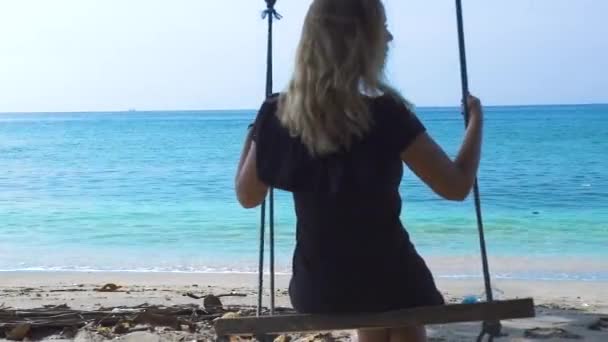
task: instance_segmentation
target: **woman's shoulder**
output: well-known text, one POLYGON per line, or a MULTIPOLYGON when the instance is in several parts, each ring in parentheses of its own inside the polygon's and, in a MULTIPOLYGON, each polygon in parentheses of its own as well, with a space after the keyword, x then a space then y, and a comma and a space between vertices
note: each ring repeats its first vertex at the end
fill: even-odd
POLYGON ((382 137, 382 141, 387 142, 391 149, 400 153, 421 133, 425 131, 425 127, 415 114, 412 105, 404 99, 397 96, 384 95, 375 100, 374 113, 374 117, 377 131, 382 137))
POLYGON ((275 116, 277 110, 280 97, 282 93, 274 93, 264 98, 264 99, 258 111, 256 121, 258 121, 263 118, 272 117, 270 116, 275 116))
POLYGON ((274 136, 280 130, 280 126, 278 118, 276 114, 281 93, 273 93, 265 98, 259 109, 254 122, 252 125, 254 129, 254 136, 257 140, 258 135, 270 135, 274 136))
POLYGON ((271 105, 275 105, 278 104, 280 97, 284 95, 283 94, 278 92, 277 93, 273 93, 265 98, 263 104, 271 105))
POLYGON ((404 120, 408 121, 416 118, 412 104, 403 98, 397 95, 388 94, 384 94, 373 99, 373 103, 372 110, 376 123, 384 123, 380 126, 392 126, 396 123, 402 122, 404 120))
POLYGON ((381 95, 373 98, 377 110, 381 110, 388 111, 392 113, 398 112, 403 113, 413 113, 413 105, 408 101, 400 95, 396 93, 385 93, 381 95))

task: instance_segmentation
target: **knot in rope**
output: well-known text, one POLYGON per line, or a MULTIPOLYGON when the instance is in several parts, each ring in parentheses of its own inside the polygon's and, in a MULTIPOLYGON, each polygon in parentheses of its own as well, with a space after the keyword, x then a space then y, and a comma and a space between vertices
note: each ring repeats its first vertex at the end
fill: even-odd
POLYGON ((276 4, 276 0, 266 0, 267 8, 266 10, 262 11, 262 19, 266 19, 268 15, 272 16, 274 19, 278 20, 282 19, 282 16, 275 10, 274 5, 276 4))

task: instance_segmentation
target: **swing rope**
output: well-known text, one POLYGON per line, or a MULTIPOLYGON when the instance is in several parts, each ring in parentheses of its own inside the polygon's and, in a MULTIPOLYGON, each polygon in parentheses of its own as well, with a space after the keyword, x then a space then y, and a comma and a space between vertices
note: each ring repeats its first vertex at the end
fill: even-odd
MULTIPOLYGON (((268 21, 267 60, 266 83, 265 95, 268 97, 272 94, 273 84, 273 50, 272 46, 273 40, 273 20, 279 20, 283 17, 276 11, 274 7, 276 0, 265 0, 267 7, 262 13, 262 18, 268 21)), ((269 218, 269 235, 270 281, 270 314, 274 316, 275 310, 275 278, 274 227, 274 189, 270 187, 268 196, 269 218)), ((262 316, 263 300, 263 284, 264 262, 265 228, 266 200, 264 200, 261 206, 260 231, 259 256, 258 279, 258 298, 257 315, 262 316)))
MULTIPOLYGON (((468 76, 466 56, 465 38, 463 21, 462 6, 461 0, 456 0, 456 10, 460 61, 460 65, 462 89, 463 113, 465 120, 465 129, 469 123, 469 111, 467 99, 469 93, 468 76)), ((487 302, 491 302, 494 300, 493 295, 485 239, 481 208, 480 195, 477 179, 475 179, 473 191, 480 246, 482 261, 485 290, 487 302)), ((501 326, 500 322, 493 322, 483 321, 482 330, 477 339, 478 342, 481 341, 486 334, 489 336, 489 342, 493 341, 493 338, 501 336, 501 326)))

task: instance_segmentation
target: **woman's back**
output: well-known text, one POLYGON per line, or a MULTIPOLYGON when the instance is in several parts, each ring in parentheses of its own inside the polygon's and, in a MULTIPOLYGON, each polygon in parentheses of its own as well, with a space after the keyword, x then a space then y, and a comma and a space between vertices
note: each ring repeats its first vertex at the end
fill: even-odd
POLYGON ((365 97, 373 119, 372 128, 362 138, 353 138, 353 143, 349 148, 325 155, 311 155, 308 149, 298 137, 291 136, 289 132, 281 123, 277 117, 278 95, 274 95, 263 104, 258 114, 253 133, 257 148, 257 165, 260 179, 277 188, 293 192, 313 192, 322 193, 328 196, 334 196, 354 194, 394 193, 398 190, 403 171, 401 154, 416 137, 425 131, 424 126, 408 109, 405 105, 387 95, 376 97, 365 97))
POLYGON ((364 305, 367 311, 383 310, 414 304, 413 301, 421 300, 427 305, 442 303, 430 274, 412 246, 400 220, 401 202, 399 187, 403 173, 402 152, 425 128, 400 100, 387 96, 366 99, 374 122, 367 134, 353 142, 349 149, 323 156, 313 156, 299 138, 290 136, 289 131, 282 126, 276 114, 278 101, 275 96, 264 103, 258 115, 253 133, 256 144, 258 176, 264 183, 293 193, 297 222, 297 242, 294 257, 294 276, 291 293, 294 305, 303 312, 350 311, 353 304, 362 305, 360 301, 352 302, 352 298, 367 298, 372 301, 364 305), (416 298, 394 299, 396 289, 406 290, 411 283, 406 280, 415 275, 428 281, 417 282, 421 289, 409 291, 416 294, 416 298), (377 298, 380 293, 391 293, 392 301, 377 298), (387 277, 393 280, 384 284, 373 284, 387 277))

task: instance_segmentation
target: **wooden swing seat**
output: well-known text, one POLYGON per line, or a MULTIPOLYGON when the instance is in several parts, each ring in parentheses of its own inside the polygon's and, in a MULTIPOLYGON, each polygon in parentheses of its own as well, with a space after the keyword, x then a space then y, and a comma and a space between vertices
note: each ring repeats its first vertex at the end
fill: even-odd
POLYGON ((215 323, 215 329, 219 339, 231 336, 260 336, 273 334, 315 332, 378 328, 402 327, 412 325, 427 325, 482 321, 499 321, 505 319, 516 319, 534 317, 535 313, 533 298, 476 303, 472 304, 454 304, 439 306, 415 308, 395 311, 376 313, 325 315, 294 314, 286 315, 237 318, 220 318, 215 323))

